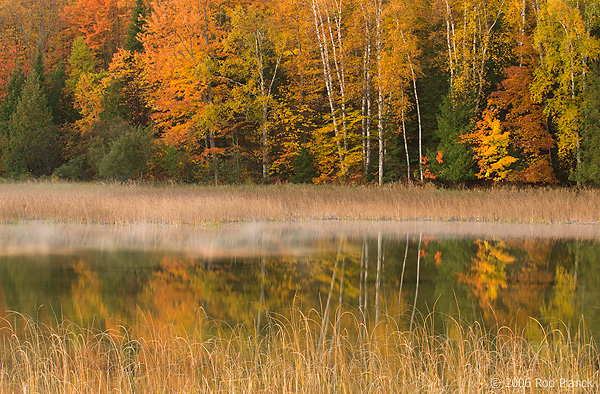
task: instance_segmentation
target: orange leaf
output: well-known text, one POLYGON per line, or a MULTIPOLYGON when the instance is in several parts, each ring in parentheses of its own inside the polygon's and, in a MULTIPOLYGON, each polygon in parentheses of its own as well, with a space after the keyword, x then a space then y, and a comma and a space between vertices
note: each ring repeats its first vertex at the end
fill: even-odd
POLYGON ((443 152, 441 151, 437 151, 437 154, 436 159, 438 162, 438 163, 442 164, 443 162, 443 152))

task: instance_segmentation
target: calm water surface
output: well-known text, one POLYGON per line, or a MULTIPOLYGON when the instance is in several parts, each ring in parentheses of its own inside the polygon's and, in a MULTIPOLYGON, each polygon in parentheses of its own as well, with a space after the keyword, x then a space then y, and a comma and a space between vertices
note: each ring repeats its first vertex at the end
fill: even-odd
POLYGON ((502 226, 479 228, 473 224, 365 224, 334 223, 317 224, 250 224, 208 229, 81 227, 34 225, 1 227, 0 232, 0 312, 10 321, 13 311, 50 323, 65 319, 86 326, 105 328, 139 323, 141 318, 156 323, 172 323, 193 331, 200 317, 232 325, 241 323, 257 327, 266 324, 268 314, 288 315, 291 307, 331 314, 347 311, 359 312, 374 320, 394 318, 407 328, 422 321, 424 315, 434 310, 437 320, 449 316, 469 322, 478 321, 489 327, 503 324, 523 330, 535 321, 548 324, 559 319, 567 328, 576 329, 583 320, 595 337, 600 336, 600 243, 596 227, 567 227, 555 234, 556 227, 502 226))

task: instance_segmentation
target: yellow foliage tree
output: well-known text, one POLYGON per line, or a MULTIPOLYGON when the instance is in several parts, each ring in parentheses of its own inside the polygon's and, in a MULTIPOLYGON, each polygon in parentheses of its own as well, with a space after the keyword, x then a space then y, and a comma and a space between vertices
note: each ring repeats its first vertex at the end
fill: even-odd
POLYGON ((474 131, 463 136, 463 140, 470 142, 475 155, 475 159, 481 171, 476 175, 481 179, 487 179, 497 181, 506 179, 511 170, 511 165, 518 160, 508 154, 509 138, 509 131, 503 131, 499 120, 496 115, 496 111, 488 108, 484 111, 482 119, 478 122, 474 131))
POLYGON ((545 113, 550 116, 556 125, 556 137, 559 158, 570 170, 578 181, 581 162, 581 153, 580 148, 582 127, 581 122, 582 95, 588 82, 589 65, 597 58, 600 52, 600 42, 591 33, 594 15, 592 6, 566 0, 543 1, 539 11, 539 19, 534 36, 534 44, 540 55, 540 64, 535 71, 535 75, 531 88, 533 98, 538 102, 546 104, 545 113))
POLYGON ((75 92, 75 104, 83 118, 78 121, 79 131, 84 132, 91 124, 100 119, 100 115, 104 109, 104 97, 108 76, 104 73, 88 73, 80 76, 75 92))

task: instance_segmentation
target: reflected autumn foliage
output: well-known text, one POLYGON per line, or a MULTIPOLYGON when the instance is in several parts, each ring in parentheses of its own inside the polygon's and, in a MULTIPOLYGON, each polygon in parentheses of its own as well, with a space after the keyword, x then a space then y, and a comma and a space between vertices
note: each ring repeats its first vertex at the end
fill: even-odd
POLYGON ((153 272, 138 299, 148 308, 148 312, 152 314, 153 320, 160 326, 167 324, 176 324, 188 328, 192 328, 196 319, 196 310, 202 307, 202 302, 204 291, 205 273, 200 271, 194 264, 181 259, 166 257, 153 272))
POLYGON ((470 288, 479 305, 487 318, 494 311, 499 291, 507 287, 507 277, 506 266, 514 262, 515 258, 509 254, 506 244, 502 241, 491 241, 477 240, 475 243, 478 248, 467 273, 458 276, 460 282, 467 284, 470 288))
POLYGON ((295 307, 307 313, 313 309, 330 322, 337 321, 347 311, 357 312, 366 323, 377 324, 383 316, 397 316, 399 326, 408 329, 432 311, 470 321, 478 320, 487 326, 506 325, 518 329, 527 328, 531 318, 546 323, 557 318, 574 328, 585 311, 587 324, 600 330, 600 312, 594 307, 600 299, 600 274, 596 268, 600 245, 593 243, 507 239, 503 240, 474 240, 436 239, 426 236, 399 238, 387 238, 379 235, 375 238, 330 240, 325 252, 315 252, 302 256, 227 257, 212 259, 168 253, 98 253, 40 258, 20 256, 0 257, 0 313, 11 310, 49 322, 56 316, 83 326, 118 330, 119 325, 149 328, 147 334, 167 325, 182 333, 202 333, 207 318, 233 330, 237 325, 260 331, 268 324, 267 314, 289 317, 295 307))
POLYGON ((576 292, 577 288, 576 277, 568 272, 561 266, 557 266, 554 282, 554 291, 552 296, 548 303, 543 305, 541 309, 542 317, 546 319, 552 319, 561 321, 570 328, 575 321, 579 307, 578 305, 576 292))
MULTIPOLYGON (((442 240, 431 247, 444 257, 430 260, 430 266, 434 266, 437 272, 436 283, 437 310, 454 316, 458 315, 470 321, 477 319, 491 327, 505 325, 520 330, 529 326, 539 320, 549 321, 546 317, 553 316, 566 322, 582 315, 581 305, 576 305, 576 296, 571 297, 571 302, 547 301, 564 291, 564 282, 561 278, 565 273, 556 271, 558 262, 571 261, 574 266, 576 259, 571 246, 576 243, 566 243, 549 240, 477 240, 472 242, 470 248, 467 241, 442 240), (567 304, 573 308, 566 308, 567 304), (567 309, 571 313, 564 313, 567 309)), ((574 287, 571 291, 576 294, 583 294, 583 290, 579 291, 574 287)))
POLYGON ((84 326, 89 326, 94 322, 106 322, 109 317, 109 313, 106 307, 101 293, 100 292, 101 283, 96 272, 93 272, 83 261, 79 261, 73 268, 78 277, 77 281, 72 286, 72 299, 73 307, 78 318, 77 322, 84 326))
POLYGON ((252 327, 259 326, 267 321, 263 317, 267 312, 286 316, 293 303, 305 309, 320 309, 323 302, 334 293, 339 304, 338 295, 353 296, 357 295, 357 290, 347 278, 353 276, 350 268, 355 260, 350 256, 317 259, 275 258, 268 258, 211 262, 198 261, 190 258, 165 257, 153 270, 136 301, 145 311, 144 318, 154 325, 174 324, 188 331, 196 329, 201 319, 207 315, 210 319, 234 325, 240 323, 252 327))
POLYGON ((530 240, 514 241, 507 242, 508 247, 513 251, 519 264, 513 264, 513 270, 509 271, 508 280, 509 287, 501 291, 499 295, 503 302, 503 308, 498 312, 504 325, 515 321, 519 325, 526 324, 530 317, 537 318, 540 305, 544 304, 545 292, 551 287, 553 279, 553 272, 548 268, 553 242, 547 241, 534 241, 530 240))

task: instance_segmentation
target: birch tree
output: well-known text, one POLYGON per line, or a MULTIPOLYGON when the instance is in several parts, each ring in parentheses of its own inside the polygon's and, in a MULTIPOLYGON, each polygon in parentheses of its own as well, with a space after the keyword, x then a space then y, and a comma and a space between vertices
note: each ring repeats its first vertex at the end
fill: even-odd
POLYGON ((346 86, 345 51, 342 20, 343 0, 311 0, 311 7, 314 19, 314 30, 316 35, 321 61, 324 81, 326 86, 327 96, 340 168, 339 175, 343 176, 347 173, 346 156, 348 149, 348 137, 346 113, 346 86))
POLYGON ((372 28, 373 21, 371 9, 367 3, 361 2, 361 11, 363 19, 364 39, 362 70, 362 84, 361 107, 362 152, 363 158, 363 172, 366 176, 371 164, 371 128, 372 106, 372 98, 371 94, 372 88, 372 72, 371 68, 372 46, 372 28))
POLYGON ((275 84, 280 68, 286 47, 285 38, 277 29, 269 18, 268 11, 256 4, 245 9, 239 7, 233 15, 233 30, 228 38, 241 43, 236 49, 241 52, 239 57, 242 62, 248 62, 251 73, 250 80, 247 84, 256 86, 251 94, 255 97, 260 110, 261 148, 262 152, 262 180, 268 179, 270 175, 269 142, 269 118, 274 99, 273 94, 275 84))
POLYGON ((383 186, 384 158, 384 126, 383 122, 384 102, 383 72, 382 65, 383 51, 384 51, 382 34, 383 2, 382 0, 375 0, 375 13, 376 39, 375 43, 377 64, 377 103, 378 115, 377 113, 378 125, 378 139, 379 143, 378 156, 378 184, 383 186))
POLYGON ((472 154, 461 138, 472 131, 484 97, 484 91, 489 83, 487 66, 491 57, 491 49, 501 25, 500 21, 506 9, 505 0, 478 1, 474 0, 465 0, 461 1, 443 0, 439 8, 444 9, 445 37, 447 53, 447 67, 449 75, 449 93, 442 105, 438 120, 437 134, 440 140, 437 151, 442 152, 444 159, 437 171, 441 181, 459 182, 474 178, 472 154))
MULTIPOLYGON (((414 100, 414 108, 416 112, 418 132, 419 177, 420 182, 424 181, 424 176, 422 158, 424 157, 423 148, 423 136, 420 101, 417 86, 420 69, 415 59, 418 52, 417 46, 412 33, 411 9, 398 2, 392 10, 392 16, 391 25, 389 29, 392 34, 395 45, 398 60, 395 66, 399 68, 397 64, 403 64, 405 69, 404 76, 398 76, 410 82, 412 92, 414 100)), ((407 164, 409 160, 406 140, 404 142, 407 159, 407 164)), ((404 131, 404 114, 402 114, 403 129, 404 131)), ((402 94, 402 102, 404 102, 404 91, 402 94)))
POLYGON ((591 37, 589 24, 585 20, 588 4, 578 1, 552 0, 540 5, 539 20, 534 36, 536 49, 543 54, 539 66, 535 71, 531 89, 535 99, 539 102, 546 101, 545 113, 553 119, 557 129, 557 144, 559 157, 565 166, 570 169, 573 177, 579 181, 579 169, 581 165, 581 97, 586 85, 589 61, 597 57, 599 50, 598 40, 591 37))

